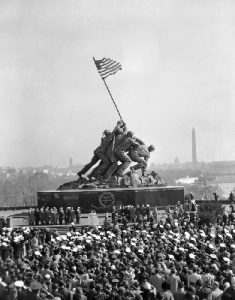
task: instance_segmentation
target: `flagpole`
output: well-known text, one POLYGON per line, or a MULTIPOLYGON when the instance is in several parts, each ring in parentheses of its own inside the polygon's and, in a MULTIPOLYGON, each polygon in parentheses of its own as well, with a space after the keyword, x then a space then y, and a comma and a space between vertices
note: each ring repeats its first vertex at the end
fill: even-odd
POLYGON ((115 102, 109 89, 105 80, 102 78, 103 81, 108 91, 113 102, 118 113, 121 120, 123 120, 119 110, 115 102))
MULTIPOLYGON (((123 119, 117 106, 109 89, 105 80, 105 78, 104 80, 101 76, 101 78, 103 81, 108 92, 115 107, 121 120, 123 120, 123 119)), ((93 56, 93 58, 95 64, 95 59, 93 56)))

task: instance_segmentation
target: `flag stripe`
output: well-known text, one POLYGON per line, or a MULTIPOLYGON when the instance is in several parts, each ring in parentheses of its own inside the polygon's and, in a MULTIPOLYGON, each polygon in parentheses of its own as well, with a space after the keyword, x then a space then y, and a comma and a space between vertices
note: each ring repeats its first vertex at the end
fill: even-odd
POLYGON ((100 60, 96 60, 94 59, 97 69, 99 73, 102 78, 103 79, 107 78, 110 74, 111 75, 115 74, 118 70, 122 70, 122 67, 120 63, 116 61, 112 60, 108 58, 104 58, 100 60))
POLYGON ((96 63, 96 64, 99 70, 100 69, 104 68, 114 65, 118 65, 116 64, 120 65, 118 62, 109 60, 110 61, 104 62, 106 63, 103 63, 99 61, 96 63))
POLYGON ((114 69, 116 70, 112 70, 108 72, 104 73, 101 74, 100 72, 101 76, 105 77, 104 76, 106 77, 110 75, 112 74, 110 73, 114 74, 120 69, 114 69))
POLYGON ((105 66, 107 66, 118 63, 115 61, 105 61, 107 62, 103 62, 102 64, 103 68, 105 66))
POLYGON ((114 71, 118 71, 120 68, 121 70, 120 66, 116 66, 118 67, 114 67, 109 69, 104 70, 106 69, 100 70, 99 69, 99 73, 102 75, 105 75, 109 73, 114 71))
POLYGON ((106 63, 112 61, 111 59, 103 58, 104 59, 100 60, 100 63, 106 63))
POLYGON ((100 60, 99 62, 102 64, 104 64, 112 62, 112 60, 104 58, 105 59, 100 60))
POLYGON ((104 79, 108 77, 110 75, 114 75, 112 74, 118 73, 116 72, 120 69, 118 69, 114 71, 109 73, 106 75, 102 75, 102 79, 103 77, 104 79))
POLYGON ((119 63, 113 62, 109 63, 105 64, 107 65, 103 65, 102 64, 101 69, 105 69, 112 68, 114 66, 119 65, 119 63))
POLYGON ((102 73, 105 73, 109 71, 114 71, 112 70, 119 69, 121 67, 120 64, 117 63, 116 65, 113 65, 109 67, 98 70, 102 73))
POLYGON ((108 62, 104 64, 99 64, 99 68, 100 70, 103 69, 111 67, 117 65, 121 65, 117 62, 113 61, 112 62, 108 62))

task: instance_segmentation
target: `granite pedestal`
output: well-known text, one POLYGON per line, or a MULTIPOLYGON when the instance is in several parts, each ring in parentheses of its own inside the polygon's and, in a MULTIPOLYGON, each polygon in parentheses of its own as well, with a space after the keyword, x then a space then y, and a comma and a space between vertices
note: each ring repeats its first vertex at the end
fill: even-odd
POLYGON ((92 210, 94 210, 98 213, 111 212, 113 207, 113 206, 128 205, 150 205, 150 207, 159 206, 175 205, 179 202, 183 203, 184 199, 184 188, 180 186, 165 186, 163 187, 150 187, 128 188, 91 189, 65 190, 40 191, 37 195, 38 201, 38 207, 65 207, 73 207, 75 208, 80 207, 82 213, 88 213, 92 210))

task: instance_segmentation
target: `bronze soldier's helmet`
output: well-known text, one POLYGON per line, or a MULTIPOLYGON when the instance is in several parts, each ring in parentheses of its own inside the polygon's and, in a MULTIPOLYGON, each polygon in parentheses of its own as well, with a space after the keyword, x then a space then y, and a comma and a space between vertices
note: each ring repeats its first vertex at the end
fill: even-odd
POLYGON ((148 148, 148 149, 150 152, 155 151, 155 147, 152 145, 151 144, 148 148))
POLYGON ((125 124, 123 120, 122 119, 118 121, 117 124, 118 125, 124 125, 125 124))
POLYGON ((110 130, 106 129, 107 130, 104 130, 103 134, 106 136, 110 135, 112 132, 110 130))
POLYGON ((134 135, 134 132, 130 131, 127 132, 127 137, 131 137, 131 139, 134 135))

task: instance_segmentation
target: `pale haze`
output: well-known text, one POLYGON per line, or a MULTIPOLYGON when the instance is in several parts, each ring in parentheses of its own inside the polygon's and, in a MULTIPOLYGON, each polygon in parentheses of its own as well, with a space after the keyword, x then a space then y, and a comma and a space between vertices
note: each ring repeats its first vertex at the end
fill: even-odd
POLYGON ((172 163, 177 155, 181 162, 191 161, 191 130, 195 126, 197 143, 197 156, 199 161, 228 160, 235 160, 235 1, 193 0, 158 1, 66 0, 0 0, 0 134, 1 138, 0 157, 0 166, 39 166, 47 164, 57 166, 67 166, 71 156, 74 163, 86 163, 92 156, 93 151, 99 144, 103 129, 113 129, 118 119, 118 115, 107 91, 94 65, 93 58, 100 59, 105 57, 120 61, 123 69, 106 80, 121 113, 129 129, 148 144, 153 144, 157 147, 149 163, 172 163))

